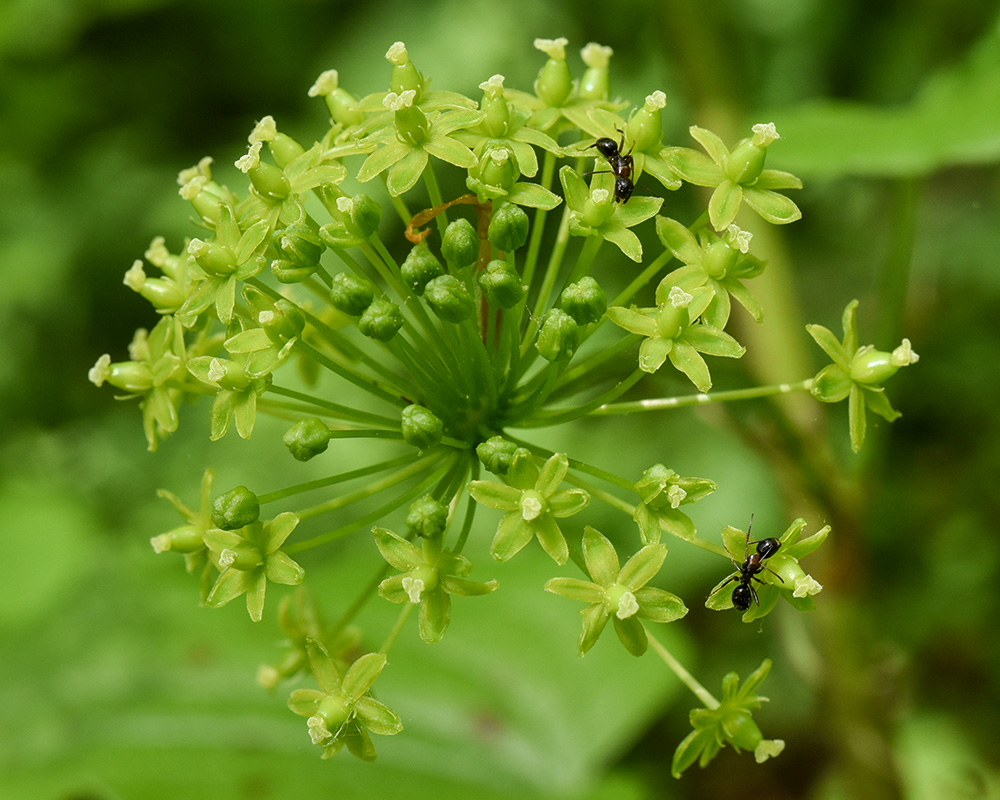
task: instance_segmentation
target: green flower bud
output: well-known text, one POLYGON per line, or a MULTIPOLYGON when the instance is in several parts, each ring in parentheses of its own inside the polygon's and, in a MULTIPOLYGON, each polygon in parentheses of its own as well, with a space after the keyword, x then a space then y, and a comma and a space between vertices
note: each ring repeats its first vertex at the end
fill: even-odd
POLYGON ((327 425, 318 418, 314 417, 296 423, 283 435, 283 442, 295 459, 304 462, 326 451, 332 434, 327 425))
POLYGON ((736 749, 754 751, 763 739, 762 733, 748 711, 739 710, 734 711, 723 720, 722 727, 727 739, 736 749))
POLYGON ((426 246, 418 245, 412 248, 400 267, 401 276, 406 285, 418 296, 423 294, 426 284, 431 280, 444 274, 444 269, 440 262, 426 246))
POLYGON ((478 86, 485 93, 480 107, 484 115, 483 124, 489 137, 494 138, 502 138, 507 134, 510 123, 510 106, 504 97, 503 92, 504 76, 497 74, 478 86))
POLYGON ((475 313, 475 303, 465 284, 453 275, 442 275, 429 281, 424 290, 424 297, 435 313, 442 319, 449 322, 457 323, 469 318, 475 313))
POLYGON ((564 37, 555 40, 535 39, 534 46, 548 55, 548 59, 541 69, 534 83, 534 89, 537 96, 548 106, 561 106, 569 97, 573 89, 573 83, 571 74, 565 59, 565 47, 568 42, 564 37))
POLYGON ((419 450, 424 450, 438 443, 443 435, 443 423, 434 413, 422 406, 414 404, 404 408, 401 417, 401 424, 404 441, 419 450))
POLYGON ((852 359, 850 365, 850 375, 851 379, 861 384, 875 386, 879 385, 896 373, 900 367, 892 360, 892 353, 877 350, 870 346, 860 348, 852 359))
POLYGON ((88 374, 90 381, 99 387, 105 382, 131 393, 144 393, 153 387, 153 374, 148 365, 136 361, 118 362, 111 363, 109 355, 105 354, 101 356, 88 374))
POLYGON ((236 256, 230 248, 215 241, 205 241, 194 237, 189 243, 187 250, 197 263, 207 274, 217 277, 228 277, 236 270, 236 256))
POLYGON ((560 296, 559 307, 573 318, 579 326, 599 321, 607 309, 607 299, 604 292, 594 278, 588 276, 575 283, 566 287, 560 296))
POLYGON ((610 93, 609 60, 613 53, 612 48, 604 46, 591 42, 582 49, 581 57, 587 67, 580 81, 579 88, 579 96, 586 99, 599 100, 607 100, 610 93))
POLYGON ((327 70, 321 74, 308 93, 310 97, 320 96, 324 98, 333 121, 339 125, 348 126, 360 124, 364 119, 364 113, 356 109, 357 101, 350 93, 339 87, 339 76, 337 70, 327 70))
POLYGON ((626 140, 632 142, 633 149, 640 152, 649 150, 660 144, 662 137, 662 125, 661 110, 666 106, 666 95, 661 91, 657 90, 646 97, 643 107, 634 114, 625 126, 626 140))
POLYGON ((386 54, 386 58, 394 65, 390 77, 390 91, 400 94, 410 89, 416 93, 416 102, 420 101, 425 85, 425 80, 409 59, 408 53, 403 42, 395 42, 386 54))
POLYGON ((552 308, 545 316, 538 335, 536 346, 540 355, 548 361, 567 360, 574 354, 579 340, 579 327, 576 321, 564 311, 558 308, 552 308))
POLYGON ((282 298, 272 304, 271 308, 261 309, 256 316, 258 322, 271 340, 278 344, 283 344, 289 340, 300 336, 305 326, 305 319, 300 309, 292 302, 282 298))
POLYGON ((298 267, 308 267, 314 270, 318 264, 324 250, 317 228, 305 222, 296 222, 277 232, 274 239, 285 259, 291 262, 298 267))
POLYGON ((721 280, 735 264, 740 254, 723 240, 713 242, 703 249, 704 257, 702 263, 706 273, 715 280, 721 280))
POLYGON ((248 167, 245 171, 257 193, 265 199, 274 200, 284 200, 290 194, 291 188, 282 170, 274 165, 257 159, 256 163, 248 167))
POLYGON ((370 307, 374 298, 374 286, 366 279, 342 272, 333 277, 331 283, 331 303, 340 311, 350 316, 360 316, 370 307))
POLYGON ((448 225, 442 238, 441 247, 441 252, 449 268, 453 272, 473 264, 478 260, 480 243, 474 227, 467 219, 461 218, 453 221, 448 225))
POLYGON ((496 308, 509 309, 516 305, 522 298, 525 292, 520 276, 512 266, 503 260, 495 260, 490 262, 483 271, 478 274, 477 279, 478 284, 489 304, 496 308))
POLYGON ((186 525, 151 538, 150 542, 155 552, 160 553, 167 551, 172 551, 185 554, 201 551, 205 546, 201 530, 193 525, 186 525))
POLYGON ((283 283, 288 284, 297 283, 303 281, 316 272, 318 264, 307 266, 299 265, 292 261, 285 259, 274 259, 270 264, 272 272, 277 280, 283 283))
POLYGON ((377 232, 382 217, 382 208, 377 202, 365 194, 360 193, 351 198, 338 198, 337 205, 344 217, 343 221, 346 229, 357 237, 366 241, 377 232))
POLYGON ((375 298, 363 313, 358 322, 358 327, 362 334, 371 338, 384 342, 393 338, 403 324, 403 318, 399 306, 383 298, 375 298))
POLYGON ((215 526, 224 530, 236 530, 254 522, 259 518, 260 506, 257 496, 245 486, 238 486, 228 492, 215 498, 212 503, 212 522, 215 526))
MULTIPOLYGON (((492 148, 484 152, 477 165, 480 181, 488 187, 492 187, 505 193, 510 191, 520 176, 516 161, 509 148, 502 146, 492 148)), ((473 174, 478 171, 474 169, 473 174)))
POLYGON ((607 221, 614 211, 615 202, 613 193, 603 188, 594 188, 590 193, 585 202, 579 218, 581 225, 591 228, 597 229, 607 221))
POLYGON ((494 207, 488 230, 488 238, 492 245, 498 250, 505 252, 516 250, 524 245, 528 238, 529 220, 527 214, 521 207, 511 203, 504 203, 498 207, 494 207))
POLYGON ((146 275, 143 266, 142 261, 137 259, 126 273, 123 283, 146 299, 161 313, 173 313, 182 306, 187 297, 181 285, 169 277, 163 278, 151 278, 146 275))
POLYGON ((485 468, 498 476, 506 475, 512 464, 519 447, 501 436, 494 436, 476 446, 476 454, 485 468))
POLYGON ((415 105, 415 94, 413 90, 408 90, 398 94, 391 92, 387 94, 383 100, 383 107, 394 112, 394 123, 397 137, 399 141, 417 147, 421 146, 426 141, 430 125, 426 116, 420 108, 415 105))
POLYGON ((752 140, 745 140, 734 149, 730 155, 727 165, 727 175, 733 182, 741 184, 750 184, 758 178, 763 170, 765 158, 765 149, 753 144, 752 140))
POLYGON ((410 505, 406 521, 408 528, 423 538, 430 539, 440 537, 446 528, 448 517, 448 510, 446 506, 429 495, 425 495, 410 505))

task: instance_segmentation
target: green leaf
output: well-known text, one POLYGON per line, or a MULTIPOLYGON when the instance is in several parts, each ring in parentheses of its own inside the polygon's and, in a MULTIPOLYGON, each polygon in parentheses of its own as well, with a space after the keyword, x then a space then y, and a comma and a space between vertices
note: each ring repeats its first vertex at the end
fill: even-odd
POLYGON ((704 154, 688 148, 678 147, 670 147, 665 149, 663 156, 665 162, 670 169, 685 181, 698 186, 713 187, 718 185, 724 178, 721 168, 704 154))
POLYGON ((427 151, 420 148, 414 148, 390 168, 386 184, 389 193, 394 197, 401 195, 413 187, 419 179, 427 165, 429 158, 427 151))
POLYGON ((519 181, 512 186, 507 195, 507 200, 518 205, 546 210, 550 210, 556 207, 562 202, 562 198, 537 184, 519 181))
POLYGON ((712 383, 708 367, 704 360, 694 347, 681 341, 676 341, 668 356, 672 363, 677 369, 685 374, 700 391, 707 392, 711 389, 712 383))
POLYGON ((603 587, 609 586, 618 580, 620 569, 620 564, 617 553, 612 543, 600 532, 588 525, 584 528, 583 545, 583 553, 588 573, 595 583, 603 587))
POLYGON ((714 191, 709 202, 709 214, 712 225, 716 231, 721 231, 728 227, 734 221, 744 197, 744 188, 738 184, 728 179, 721 182, 714 191))
POLYGON ((619 639, 627 651, 632 655, 637 657, 644 654, 648 646, 648 637, 639 619, 633 616, 623 620, 615 615, 611 617, 619 639))
POLYGON ((793 201, 786 196, 777 192, 755 188, 744 188, 743 193, 743 200, 766 221, 776 225, 791 223, 801 218, 801 211, 793 201))
POLYGON ((643 547, 628 560, 618 576, 617 581, 620 585, 625 586, 634 592, 655 577, 660 570, 667 553, 667 545, 659 544, 651 544, 643 547))
POLYGON ((730 152, 720 137, 710 130, 696 126, 690 126, 689 131, 690 135, 703 147, 716 165, 720 168, 726 168, 730 152))

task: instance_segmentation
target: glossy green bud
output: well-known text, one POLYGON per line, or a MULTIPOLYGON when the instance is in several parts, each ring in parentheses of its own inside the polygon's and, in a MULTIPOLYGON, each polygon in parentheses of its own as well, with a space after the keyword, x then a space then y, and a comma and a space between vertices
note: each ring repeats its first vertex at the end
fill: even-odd
POLYGON ((340 311, 350 316, 360 316, 370 307, 374 298, 374 286, 366 279, 342 272, 332 277, 331 294, 331 303, 340 311))
POLYGON ((277 232, 274 238, 284 258, 299 266, 316 267, 325 249, 320 239, 317 228, 305 222, 296 222, 277 232))
POLYGON ((238 486, 233 489, 215 498, 212 503, 212 522, 215 526, 224 530, 233 530, 241 528, 254 522, 259 518, 260 506, 257 495, 244 486, 238 486))
POLYGON ((486 469, 499 476, 507 475, 518 449, 517 445, 501 436, 494 436, 476 446, 476 451, 478 458, 486 469))
POLYGON ((408 528, 423 538, 428 539, 440 537, 446 528, 448 517, 448 510, 446 506, 429 495, 425 495, 410 505, 406 521, 408 528))
POLYGON ((587 276, 576 283, 568 286, 563 290, 559 300, 559 307, 573 318, 579 326, 596 322, 603 316, 607 308, 607 299, 604 292, 594 278, 587 276))
POLYGON ((523 246, 528 239, 529 221, 527 214, 521 207, 511 203, 504 203, 498 207, 495 206, 488 229, 488 238, 492 245, 498 250, 505 252, 516 250, 523 246))
POLYGON ((892 353, 877 350, 870 346, 859 349, 850 362, 850 376, 852 380, 865 385, 879 385, 892 376, 898 371, 899 367, 892 359, 892 353))
POLYGON ((451 271, 455 272, 476 262, 478 258, 480 243, 474 227, 466 218, 460 218, 449 223, 442 238, 441 247, 441 253, 451 271))
POLYGON ((426 246, 418 245, 412 248, 400 267, 401 276, 405 284, 418 296, 423 294, 426 284, 431 280, 444 274, 444 269, 440 262, 426 246))
POLYGON ((443 423, 435 414, 423 406, 412 404, 404 409, 401 416, 401 425, 404 442, 420 450, 424 450, 440 442, 443 432, 443 423))
POLYGON ((207 274, 217 277, 228 277, 236 270, 236 256, 230 248, 215 241, 206 241, 196 238, 188 244, 188 253, 194 258, 196 262, 207 274))
POLYGON ((580 80, 578 92, 581 98, 596 100, 607 100, 610 93, 609 60, 613 52, 612 48, 599 45, 592 42, 582 49, 581 56, 587 68, 580 80))
POLYGON ((283 442, 296 460, 305 462, 322 453, 327 449, 332 434, 327 425, 320 419, 313 417, 296 423, 283 435, 283 442))
POLYGON ((495 260, 490 262, 483 271, 478 274, 477 281, 482 292, 488 303, 495 308, 509 309, 516 305, 524 296, 525 290, 520 276, 512 266, 503 260, 495 260))
POLYGON ((248 169, 247 173, 254 188, 262 198, 274 200, 283 200, 290 194, 291 188, 282 170, 272 164, 259 160, 255 165, 248 169))
POLYGON ((375 298, 363 313, 358 322, 358 327, 362 334, 371 338, 384 342, 392 339, 403 325, 402 313, 397 305, 383 298, 375 298))
POLYGON ((662 125, 661 110, 666 104, 666 95, 661 91, 657 90, 646 97, 644 104, 631 118, 626 125, 625 129, 627 141, 631 142, 634 150, 640 152, 649 150, 659 145, 662 138, 662 125))
POLYGON ((205 547, 201 530, 193 525, 185 525, 151 538, 150 542, 156 553, 171 551, 186 554, 197 552, 205 547))
POLYGON ((429 281, 424 290, 424 298, 438 317, 448 322, 457 323, 469 318, 475 313, 475 303, 465 284, 453 275, 442 275, 429 281))
POLYGON ((565 59, 565 48, 567 41, 564 37, 554 40, 536 39, 534 43, 536 48, 546 53, 549 57, 539 72, 534 85, 535 94, 548 106, 561 106, 569 97, 573 89, 573 83, 571 74, 565 59))
POLYGON ((540 355, 548 361, 567 360, 574 354, 579 340, 579 327, 576 321, 564 311, 558 308, 552 308, 545 316, 538 335, 536 346, 540 355))
POLYGON ((360 193, 350 198, 340 198, 337 202, 338 208, 344 215, 344 224, 348 231, 359 237, 366 240, 377 232, 381 221, 382 209, 378 203, 366 194, 360 193))

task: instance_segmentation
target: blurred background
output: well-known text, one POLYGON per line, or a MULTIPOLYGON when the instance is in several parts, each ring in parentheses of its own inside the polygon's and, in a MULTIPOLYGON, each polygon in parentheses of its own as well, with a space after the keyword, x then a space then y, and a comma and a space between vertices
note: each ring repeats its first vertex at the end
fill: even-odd
MULTIPOLYGON (((942 0, 873 3, 860 0, 623 0, 584 11, 578 2, 454 0, 368 3, 141 0, 5 0, 0 6, 0 645, 0 798, 13 799, 401 797, 641 798, 999 798, 1000 617, 1000 413, 1000 22, 996 1, 942 0), (179 431, 154 456, 146 452, 138 409, 87 383, 86 371, 104 351, 121 360, 135 328, 156 323, 147 304, 121 284, 123 274, 157 234, 175 251, 193 230, 173 179, 208 153, 226 178, 255 120, 267 114, 307 144, 322 135, 327 112, 305 94, 320 71, 333 67, 356 97, 384 89, 389 71, 382 55, 398 39, 435 86, 478 96, 477 84, 499 71, 511 87, 529 89, 542 60, 532 40, 567 36, 571 68, 580 75, 579 48, 591 40, 613 47, 613 92, 635 104, 656 88, 668 94, 665 142, 693 147, 688 125, 710 127, 732 143, 757 122, 775 122, 784 139, 770 149, 769 164, 800 175, 802 222, 757 234, 770 267, 753 287, 765 304, 768 331, 740 330, 753 357, 716 377, 719 388, 808 377, 824 364, 801 325, 816 321, 839 333, 841 310, 857 296, 862 340, 890 350, 908 335, 922 360, 890 381, 887 392, 904 417, 890 426, 872 420, 862 455, 849 452, 845 407, 822 408, 808 398, 610 422, 553 434, 598 463, 628 445, 640 465, 663 461, 683 474, 713 478, 722 488, 692 514, 705 537, 750 518, 776 536, 796 515, 834 534, 807 566, 826 588, 813 615, 778 612, 752 626, 693 602, 724 575, 719 562, 671 545, 669 587, 689 600, 693 612, 670 644, 712 692, 730 668, 745 676, 768 656, 775 664, 762 692, 773 700, 756 716, 766 736, 787 741, 785 753, 761 766, 727 749, 709 767, 672 780, 668 765, 695 701, 652 657, 629 659, 608 639, 582 661, 574 655, 579 619, 556 598, 538 599, 548 566, 528 558, 498 574, 504 590, 482 618, 458 617, 440 647, 401 639, 381 691, 407 724, 406 734, 376 743, 381 757, 369 766, 343 755, 322 763, 299 720, 253 682, 256 665, 277 658, 273 605, 255 628, 238 602, 217 612, 198 608, 195 583, 175 559, 153 557, 148 538, 179 523, 155 489, 166 486, 194 505, 205 465, 225 472, 224 484, 276 485, 267 430, 253 441, 208 442, 206 415, 188 407, 179 431)), ((326 588, 333 599, 351 582, 350 552, 326 588)), ((680 220, 693 196, 667 200, 680 220)))

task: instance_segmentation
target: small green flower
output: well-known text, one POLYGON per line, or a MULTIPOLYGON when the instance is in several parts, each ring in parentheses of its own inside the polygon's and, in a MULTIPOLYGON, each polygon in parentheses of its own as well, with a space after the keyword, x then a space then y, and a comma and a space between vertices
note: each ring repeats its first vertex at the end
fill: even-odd
POLYGON ((142 261, 137 259, 126 273, 124 279, 124 284, 147 299, 157 312, 163 314, 173 314, 179 311, 191 290, 197 281, 190 266, 191 258, 186 252, 175 256, 168 251, 163 237, 156 237, 151 243, 145 254, 147 261, 161 271, 162 277, 151 277, 147 275, 142 261))
POLYGON ((614 547, 610 541, 594 528, 587 526, 584 533, 583 548, 584 559, 591 582, 573 578, 553 578, 544 587, 547 591, 591 604, 581 612, 584 619, 579 649, 581 657, 594 645, 609 620, 613 620, 617 635, 628 652, 637 657, 647 650, 648 639, 640 619, 666 623, 682 618, 689 611, 680 598, 661 589, 645 586, 660 570, 667 551, 666 546, 661 544, 646 545, 636 553, 621 567, 614 547))
POLYGON ((700 287, 687 292, 664 279, 656 290, 656 307, 643 309, 618 307, 608 308, 607 315, 616 325, 645 338, 639 348, 639 368, 651 374, 659 369, 668 357, 676 368, 685 374, 700 391, 707 392, 712 386, 711 376, 707 365, 699 353, 734 358, 740 358, 746 350, 732 336, 714 327, 696 322, 715 297, 711 287, 700 287))
POLYGON ((217 390, 210 417, 211 430, 210 437, 213 441, 222 438, 228 430, 231 422, 235 417, 236 429, 241 438, 247 439, 251 436, 256 419, 257 399, 271 384, 271 374, 252 376, 247 369, 250 353, 236 353, 232 360, 211 356, 200 356, 189 360, 187 364, 188 371, 201 382, 217 390))
POLYGON ((467 169, 476 163, 476 157, 467 147, 452 136, 455 131, 475 123, 479 118, 479 111, 455 111, 426 115, 415 102, 416 90, 410 89, 399 94, 391 92, 384 96, 383 103, 386 109, 394 113, 394 122, 358 141, 359 147, 381 145, 367 158, 358 171, 357 180, 364 183, 389 169, 386 184, 391 196, 398 196, 411 189, 423 173, 431 155, 448 163, 467 169))
MULTIPOLYGON (((634 164, 633 182, 644 173, 651 175, 668 190, 677 190, 682 184, 667 162, 665 155, 669 150, 662 145, 662 123, 661 110, 666 106, 666 95, 661 91, 655 91, 646 97, 643 106, 634 112, 624 124, 619 116, 606 109, 596 109, 591 112, 593 123, 585 128, 586 132, 597 138, 607 137, 617 141, 624 139, 624 152, 632 156, 634 164)), ((606 165, 599 159, 594 169, 607 169, 606 165)), ((592 155, 588 148, 580 155, 592 155)))
POLYGON ((298 715, 306 717, 311 741, 322 748, 324 759, 333 756, 346 744, 350 752, 362 760, 371 761, 377 757, 369 733, 388 735, 399 733, 403 727, 399 716, 385 705, 369 695, 370 689, 387 663, 386 655, 379 653, 369 653, 359 658, 344 672, 321 643, 310 637, 306 645, 311 670, 321 690, 300 689, 292 692, 289 699, 289 708, 298 715))
POLYGON ((744 286, 743 280, 758 276, 764 269, 764 262, 748 253, 751 235, 732 224, 728 227, 723 237, 702 230, 697 240, 689 229, 673 219, 657 217, 656 228, 660 240, 685 266, 672 271, 667 277, 673 284, 688 292, 701 286, 709 286, 714 292, 713 299, 701 317, 704 322, 721 330, 725 328, 731 312, 730 296, 735 299, 760 323, 763 319, 763 311, 759 303, 744 286))
POLYGON ((155 451, 160 438, 176 431, 179 422, 177 412, 188 388, 186 364, 187 357, 182 326, 178 318, 165 315, 148 335, 145 329, 138 329, 129 347, 130 361, 112 363, 109 354, 102 355, 88 373, 89 380, 99 387, 106 382, 127 392, 124 398, 141 397, 140 407, 143 415, 143 426, 150 451, 155 451))
POLYGON ((491 547, 491 553, 498 561, 508 560, 536 537, 543 548, 558 564, 564 564, 568 557, 568 545, 555 519, 573 515, 583 509, 589 502, 589 493, 579 489, 556 490, 568 473, 568 460, 565 454, 553 454, 539 471, 532 456, 525 450, 518 450, 506 475, 507 485, 489 481, 472 481, 469 485, 470 494, 476 501, 492 508, 508 512, 501 520, 491 547))
POLYGON ((534 95, 514 90, 506 93, 515 105, 532 112, 527 125, 543 131, 559 131, 564 126, 585 129, 590 123, 590 113, 596 109, 617 109, 624 105, 608 102, 605 88, 608 84, 608 66, 612 52, 611 48, 591 44, 582 49, 581 54, 588 69, 584 80, 575 86, 566 58, 565 50, 568 40, 562 37, 555 39, 534 39, 534 47, 549 57, 539 71, 534 84, 534 95))
POLYGON ((240 320, 246 328, 225 340, 224 346, 229 353, 246 358, 245 369, 248 376, 258 378, 271 373, 287 359, 300 338, 305 326, 304 316, 296 305, 285 299, 276 300, 252 286, 245 286, 242 293, 249 312, 250 320, 240 320), (259 327, 250 325, 255 321, 259 327))
POLYGON ((740 687, 738 673, 730 672, 723 678, 722 687, 723 701, 715 707, 691 710, 690 721, 694 730, 679 744, 674 754, 671 771, 675 778, 679 778, 683 772, 697 760, 703 769, 728 742, 736 751, 753 750, 757 764, 780 754, 784 748, 784 741, 779 739, 771 740, 764 739, 752 715, 767 698, 754 694, 757 688, 767 676, 771 665, 770 660, 766 660, 740 687))
POLYGON ((296 585, 302 582, 304 575, 303 569, 280 549, 299 521, 297 516, 290 512, 284 512, 268 522, 257 521, 236 531, 214 529, 204 532, 205 543, 217 559, 221 572, 207 599, 208 606, 219 607, 246 593, 247 608, 252 621, 261 621, 267 581, 289 585, 296 585))
POLYGON ((662 198, 633 196, 627 203, 616 202, 613 176, 599 174, 594 178, 595 188, 591 189, 577 172, 567 165, 560 169, 559 175, 570 212, 570 233, 579 236, 599 236, 615 244, 624 254, 637 263, 642 262, 642 248, 638 237, 629 229, 655 216, 663 202, 662 198))
POLYGON ((853 300, 846 306, 842 319, 844 337, 841 342, 825 327, 813 324, 806 326, 808 333, 833 361, 812 379, 811 394, 822 402, 835 403, 849 398, 849 424, 852 449, 857 453, 860 449, 866 436, 866 408, 891 422, 900 416, 887 399, 881 384, 897 372, 899 368, 916 363, 920 358, 912 349, 909 339, 905 339, 893 352, 878 351, 871 345, 859 346, 855 315, 858 300, 853 300))
POLYGON ((151 538, 150 543, 156 553, 171 551, 184 554, 186 570, 191 573, 201 569, 201 603, 205 603, 214 581, 217 567, 209 557, 209 552, 204 541, 204 534, 214 526, 212 521, 213 503, 212 487, 214 478, 214 470, 206 469, 201 480, 198 509, 194 510, 186 505, 173 493, 163 489, 158 490, 158 495, 172 503, 185 520, 186 524, 151 538))
POLYGON ((710 220, 716 231, 722 231, 732 224, 743 201, 771 224, 785 224, 800 219, 801 212, 792 200, 774 190, 802 188, 801 180, 787 172, 763 168, 767 147, 780 137, 771 123, 754 125, 752 138, 741 140, 731 152, 718 136, 710 131, 696 126, 690 127, 690 133, 707 152, 708 156, 691 149, 680 147, 668 148, 665 157, 670 168, 685 181, 695 185, 715 188, 709 203, 710 220))
MULTIPOLYGON (((824 588, 810 575, 805 572, 799 563, 799 559, 813 552, 824 543, 831 530, 829 524, 808 538, 801 539, 806 523, 799 517, 779 536, 780 547, 778 552, 764 561, 765 568, 755 575, 754 588, 760 603, 752 603, 742 616, 742 620, 749 623, 766 616, 776 605, 780 597, 784 597, 798 611, 812 611, 815 607, 813 597, 824 588)), ((740 564, 745 560, 747 532, 728 525, 722 532, 723 542, 733 561, 740 564)), ((714 587, 704 606, 715 611, 733 608, 731 589, 737 585, 727 576, 714 587), (724 587, 728 583, 729 591, 724 587)))
POLYGON ((265 268, 266 262, 263 252, 268 242, 270 231, 268 223, 261 219, 241 231, 231 207, 223 204, 215 230, 215 237, 208 241, 196 238, 190 241, 187 251, 206 276, 189 295, 178 313, 183 317, 196 317, 213 304, 219 319, 227 325, 232 319, 238 283, 259 274, 265 268))
POLYGON ((635 490, 641 499, 632 516, 639 526, 643 542, 648 545, 660 542, 662 528, 679 538, 689 541, 696 537, 696 529, 689 517, 679 510, 679 506, 696 502, 714 491, 717 487, 715 483, 707 479, 682 477, 677 473, 661 464, 656 464, 643 472, 641 479, 635 483, 635 490))
POLYGON ((495 580, 483 583, 465 579, 473 567, 471 562, 462 555, 441 548, 440 536, 423 538, 421 548, 388 530, 376 527, 374 531, 376 543, 384 559, 400 573, 383 580, 378 589, 381 596, 393 603, 409 602, 420 605, 419 629, 422 640, 431 643, 439 641, 443 636, 450 622, 451 612, 451 595, 476 596, 491 593, 499 586, 495 580))
POLYGON ((561 202, 561 198, 539 184, 521 181, 521 171, 513 149, 508 142, 486 138, 475 150, 477 161, 470 169, 466 184, 470 191, 475 193, 480 203, 502 199, 514 204, 532 208, 551 210, 561 202))

